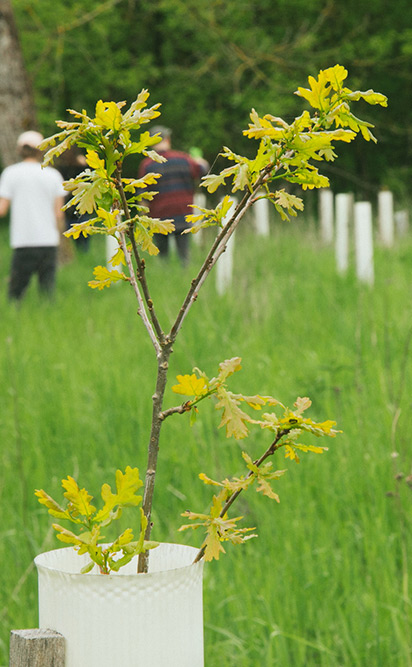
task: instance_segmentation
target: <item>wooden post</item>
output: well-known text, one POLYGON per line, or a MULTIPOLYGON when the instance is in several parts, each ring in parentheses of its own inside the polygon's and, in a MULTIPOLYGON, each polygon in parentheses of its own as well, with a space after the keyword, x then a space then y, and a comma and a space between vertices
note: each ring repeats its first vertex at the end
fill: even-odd
POLYGON ((387 190, 383 190, 378 193, 378 211, 379 229, 380 241, 385 247, 389 247, 393 246, 394 240, 394 216, 393 193, 387 190))
POLYGON ((352 200, 352 194, 341 193, 336 195, 335 201, 336 217, 336 227, 335 252, 337 272, 342 275, 343 275, 347 272, 349 261, 348 262, 349 252, 349 221, 351 216, 352 200))
POLYGON ((10 650, 9 667, 65 667, 65 639, 61 634, 53 630, 33 629, 27 629, 23 630, 12 630, 10 637, 10 650))
POLYGON ((253 206, 254 212, 254 216, 255 228, 258 235, 266 237, 269 237, 269 204, 268 200, 264 198, 260 198, 255 201, 253 206))
POLYGON ((319 191, 319 209, 320 229, 322 242, 328 245, 332 244, 334 235, 333 224, 333 192, 329 189, 324 189, 319 191))
POLYGON ((359 280, 373 286, 374 280, 373 245, 372 214, 372 207, 370 202, 357 202, 354 207, 355 237, 356 272, 359 280))
MULTIPOLYGON (((216 266, 216 290, 219 295, 223 295, 232 284, 233 261, 235 238, 235 234, 234 232, 227 244, 225 252, 218 259, 216 266)), ((222 219, 223 226, 229 221, 237 202, 237 200, 232 197, 232 205, 223 220, 222 219)))

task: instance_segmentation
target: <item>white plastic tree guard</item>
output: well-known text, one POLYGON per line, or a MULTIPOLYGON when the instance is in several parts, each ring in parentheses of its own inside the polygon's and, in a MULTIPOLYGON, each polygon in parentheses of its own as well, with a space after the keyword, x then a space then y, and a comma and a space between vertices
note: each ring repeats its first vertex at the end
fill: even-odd
POLYGON ((333 244, 334 232, 334 199, 333 192, 329 189, 321 189, 319 192, 319 211, 320 229, 321 239, 324 244, 329 245, 333 244))
POLYGON ((356 272, 359 281, 373 286, 374 280, 373 242, 372 209, 371 202, 359 202, 354 204, 354 221, 355 243, 356 272))
POLYGON ((115 270, 122 271, 122 266, 120 265, 113 266, 110 262, 111 259, 117 251, 119 247, 119 244, 117 240, 114 236, 109 236, 109 234, 106 238, 106 262, 108 270, 115 270))
POLYGON ((407 210, 401 210, 394 213, 395 228, 397 236, 400 238, 404 237, 408 234, 409 228, 409 215, 407 210))
MULTIPOLYGON (((231 287, 233 278, 233 263, 235 243, 235 234, 234 232, 227 244, 226 249, 219 258, 216 265, 216 289, 218 294, 222 295, 231 287)), ((232 204, 225 217, 223 220, 223 226, 225 226, 230 219, 232 215, 237 202, 236 198, 232 198, 232 204)))
MULTIPOLYGON (((195 192, 193 199, 193 203, 194 207, 190 212, 194 214, 199 214, 198 208, 206 208, 207 202, 206 195, 202 192, 195 192)), ((193 240, 196 245, 201 245, 203 230, 199 230, 196 234, 192 234, 193 240)))
POLYGON ((382 245, 386 247, 392 247, 394 242, 394 210, 393 195, 391 191, 383 190, 378 193, 378 213, 379 235, 382 245))
POLYGON ((269 237, 270 232, 269 219, 269 204, 268 200, 264 198, 260 198, 255 201, 253 205, 254 219, 255 227, 257 235, 265 237, 269 237))
POLYGON ((198 549, 176 544, 162 544, 150 553, 148 574, 136 574, 136 559, 114 574, 104 575, 93 571, 87 575, 79 572, 88 560, 87 556, 79 556, 72 547, 55 550, 38 555, 35 559, 39 578, 39 626, 60 632, 66 640, 66 667, 113 667, 119 665, 146 665, 152 667, 204 667, 203 634, 202 584, 203 561, 192 564, 198 549))
POLYGON ((336 267, 339 274, 343 275, 347 272, 349 263, 349 223, 351 218, 353 205, 353 195, 345 193, 336 194, 335 201, 335 213, 336 225, 335 248, 336 267))

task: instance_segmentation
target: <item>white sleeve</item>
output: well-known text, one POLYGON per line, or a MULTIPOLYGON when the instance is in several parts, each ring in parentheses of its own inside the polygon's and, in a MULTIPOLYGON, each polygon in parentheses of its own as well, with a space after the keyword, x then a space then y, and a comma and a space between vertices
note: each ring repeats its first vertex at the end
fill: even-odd
POLYGON ((9 176, 9 172, 7 167, 2 173, 0 177, 0 197, 11 200, 12 196, 11 188, 11 184, 9 176))
POLYGON ((55 186, 56 190, 55 195, 56 197, 60 197, 60 196, 64 197, 68 194, 66 190, 64 189, 63 184, 64 180, 61 174, 58 170, 53 168, 55 179, 55 186))

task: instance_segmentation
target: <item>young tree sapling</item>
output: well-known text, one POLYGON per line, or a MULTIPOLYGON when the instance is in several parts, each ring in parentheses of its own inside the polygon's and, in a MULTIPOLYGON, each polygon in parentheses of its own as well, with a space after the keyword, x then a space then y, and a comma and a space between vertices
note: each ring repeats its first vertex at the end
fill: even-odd
MULTIPOLYGON (((90 555, 103 571, 117 570, 116 555, 121 551, 120 565, 139 552, 138 572, 147 572, 152 524, 151 517, 161 429, 165 420, 172 415, 189 412, 194 419, 204 399, 215 400, 227 437, 246 439, 253 427, 269 433, 269 442, 258 456, 243 452, 245 475, 216 482, 201 472, 201 481, 218 488, 208 515, 186 511, 193 528, 201 527, 207 532, 196 559, 217 559, 224 550, 222 542, 240 543, 253 536, 250 529, 236 527, 240 517, 228 518, 228 512, 238 495, 252 487, 278 502, 278 497, 270 484, 284 474, 285 470, 274 470, 269 459, 283 446, 286 458, 299 462, 300 452, 322 453, 327 448, 299 443, 301 434, 335 437, 334 421, 315 422, 303 415, 310 405, 309 398, 298 398, 292 410, 269 395, 233 393, 228 386, 228 379, 242 367, 238 356, 220 363, 216 377, 210 378, 197 368, 190 374, 178 376, 174 391, 188 399, 172 408, 164 409, 164 397, 168 376, 169 360, 183 323, 207 278, 245 214, 257 199, 264 197, 272 203, 282 219, 287 220, 303 209, 302 199, 277 183, 283 182, 301 186, 303 190, 327 187, 330 181, 319 172, 316 163, 335 160, 335 142, 351 142, 360 133, 366 141, 377 141, 371 132, 373 125, 356 117, 350 107, 361 99, 371 105, 387 106, 386 96, 372 91, 353 91, 346 87, 347 70, 341 64, 320 71, 316 79, 310 75, 308 88, 299 87, 296 93, 307 102, 311 110, 306 109, 291 123, 269 114, 261 116, 253 109, 245 136, 258 142, 254 158, 237 155, 225 146, 221 154, 230 164, 219 173, 205 175, 201 184, 210 194, 229 182, 232 193, 241 192, 241 198, 226 222, 226 216, 233 202, 227 194, 214 209, 203 208, 187 216, 193 227, 184 232, 195 233, 206 227, 215 226, 219 229, 200 268, 189 284, 187 293, 169 330, 162 329, 151 293, 144 254, 156 255, 158 250, 153 240, 153 234, 169 234, 174 230, 173 221, 150 218, 148 206, 160 175, 154 172, 139 178, 123 177, 123 165, 128 156, 137 154, 161 163, 164 158, 153 149, 159 138, 141 129, 160 115, 159 104, 147 108, 148 91, 143 90, 129 108, 123 103, 97 101, 94 117, 70 110, 73 122, 57 121, 60 131, 45 141, 42 148, 50 146, 43 163, 48 164, 74 144, 86 150, 87 169, 64 185, 73 197, 67 206, 76 206, 80 214, 92 214, 91 219, 73 225, 65 235, 75 237, 101 234, 115 236, 120 247, 110 261, 113 266, 124 265, 125 272, 97 265, 89 285, 99 291, 118 281, 128 282, 136 296, 139 314, 152 344, 157 361, 157 368, 139 534, 136 542, 131 531, 116 538, 106 555, 99 547, 100 524, 114 520, 121 511, 122 484, 130 478, 138 479, 138 470, 130 468, 117 472, 117 490, 114 495, 104 484, 102 490, 104 505, 100 512, 90 511, 91 497, 70 478, 62 481, 69 506, 64 510, 42 490, 36 492, 40 501, 56 516, 74 521, 83 531, 78 536, 56 525, 59 539, 90 555)), ((134 491, 128 499, 135 506, 139 505, 134 491)))

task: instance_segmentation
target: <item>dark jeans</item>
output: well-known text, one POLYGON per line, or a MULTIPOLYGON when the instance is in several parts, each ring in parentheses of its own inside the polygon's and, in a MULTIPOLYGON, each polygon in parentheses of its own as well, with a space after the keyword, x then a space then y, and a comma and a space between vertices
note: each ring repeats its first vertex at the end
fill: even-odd
POLYGON ((169 252, 169 237, 173 236, 175 240, 178 254, 180 260, 183 265, 187 265, 189 258, 189 252, 190 234, 182 234, 182 229, 177 229, 171 234, 166 235, 160 234, 155 234, 153 238, 155 244, 159 250, 159 255, 163 257, 167 256, 169 252))
POLYGON ((40 291, 49 295, 53 293, 55 285, 55 278, 57 262, 57 247, 27 247, 14 249, 12 259, 10 280, 9 287, 9 299, 18 299, 22 298, 28 286, 33 274, 37 274, 40 291))

